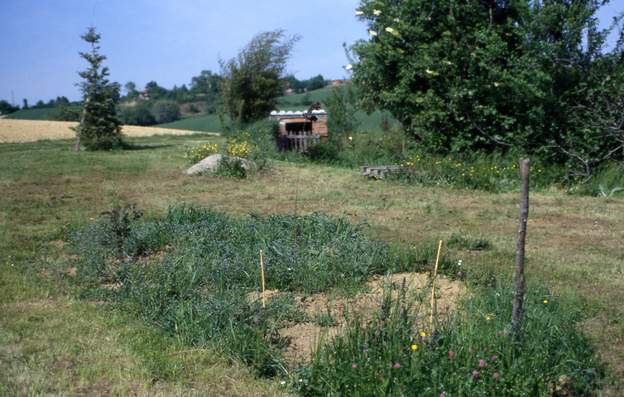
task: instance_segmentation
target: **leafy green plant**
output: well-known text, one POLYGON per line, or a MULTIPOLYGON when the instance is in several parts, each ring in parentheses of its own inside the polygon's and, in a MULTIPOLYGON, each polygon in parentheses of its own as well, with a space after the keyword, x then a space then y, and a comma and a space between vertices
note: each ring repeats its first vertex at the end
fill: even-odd
POLYGON ((243 179, 247 177, 248 171, 245 167, 242 162, 239 158, 234 158, 225 156, 221 158, 221 159, 215 172, 215 175, 243 179))
POLYGON ((507 332, 511 300, 511 287, 499 284, 494 288, 476 289, 462 304, 458 311, 444 320, 433 335, 428 334, 424 315, 418 315, 421 305, 419 300, 400 292, 395 298, 388 292, 377 315, 367 322, 352 318, 347 332, 319 349, 311 363, 303 366, 292 376, 293 386, 304 396, 328 396, 348 395, 371 396, 398 396, 417 391, 419 396, 521 396, 588 395, 601 375, 601 369, 592 357, 592 349, 574 326, 580 313, 561 304, 546 290, 540 288, 532 289, 527 299, 527 319, 521 338, 511 339, 507 332))
POLYGON ((212 143, 204 143, 206 144, 201 144, 193 147, 187 150, 185 156, 189 161, 189 163, 194 164, 198 162, 211 155, 215 154, 219 152, 219 148, 218 144, 212 143))

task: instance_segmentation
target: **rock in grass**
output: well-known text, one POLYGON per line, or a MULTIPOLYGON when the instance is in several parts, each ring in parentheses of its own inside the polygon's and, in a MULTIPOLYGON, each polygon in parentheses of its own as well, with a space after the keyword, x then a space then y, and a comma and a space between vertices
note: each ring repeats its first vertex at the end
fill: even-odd
POLYGON ((229 160, 235 160, 240 161, 241 165, 247 172, 252 171, 254 167, 254 163, 246 159, 238 157, 228 156, 224 156, 220 154, 214 154, 205 158, 199 162, 189 168, 185 171, 186 175, 197 175, 205 173, 213 173, 217 170, 222 159, 225 158, 229 160))

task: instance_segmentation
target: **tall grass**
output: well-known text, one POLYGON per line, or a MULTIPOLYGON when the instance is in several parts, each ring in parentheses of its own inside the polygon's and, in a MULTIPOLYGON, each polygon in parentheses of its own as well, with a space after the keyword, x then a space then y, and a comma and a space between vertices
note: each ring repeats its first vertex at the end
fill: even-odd
POLYGON ((419 301, 401 294, 394 298, 389 295, 377 316, 368 323, 353 318, 347 332, 318 350, 312 363, 303 367, 293 377, 293 384, 304 396, 398 396, 415 395, 428 397, 481 396, 588 396, 601 374, 586 340, 574 328, 580 312, 559 302, 545 289, 531 289, 525 303, 526 313, 523 331, 516 339, 508 334, 512 291, 507 285, 499 283, 495 288, 477 288, 446 321, 442 322, 434 336, 424 331, 428 325, 420 320, 426 316, 408 315, 419 301))
POLYGON ((307 294, 338 288, 348 290, 357 289, 373 275, 406 268, 414 255, 389 247, 385 244, 367 238, 362 227, 353 226, 344 221, 317 214, 299 217, 286 215, 233 217, 205 209, 181 205, 170 209, 165 217, 134 221, 119 253, 119 248, 108 217, 96 220, 74 233, 72 239, 75 252, 80 256, 78 274, 84 293, 110 299, 191 345, 215 345, 255 367, 261 375, 275 375, 281 371, 281 349, 286 345, 276 332, 287 321, 301 321, 304 317, 287 294, 277 299, 271 299, 265 311, 257 303, 248 299, 247 295, 259 289, 258 253, 263 249, 268 289, 307 294))

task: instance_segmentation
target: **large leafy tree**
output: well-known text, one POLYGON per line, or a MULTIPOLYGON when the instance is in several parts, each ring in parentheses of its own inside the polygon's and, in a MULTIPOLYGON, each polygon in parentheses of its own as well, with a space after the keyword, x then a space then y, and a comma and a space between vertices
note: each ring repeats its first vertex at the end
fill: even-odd
POLYGON ((85 34, 81 36, 91 47, 89 52, 80 52, 80 56, 88 62, 89 67, 85 70, 78 73, 83 80, 79 85, 83 95, 83 106, 79 124, 76 128, 77 138, 76 149, 82 145, 89 150, 108 149, 119 147, 123 144, 121 129, 121 124, 116 114, 116 104, 119 99, 119 85, 108 80, 109 73, 108 68, 102 65, 106 57, 99 52, 99 44, 101 36, 94 27, 90 27, 85 34))
POLYGON ((561 148, 566 143, 565 134, 575 134, 578 128, 571 116, 574 108, 584 101, 599 72, 602 80, 614 75, 622 58, 619 46, 608 53, 603 50, 607 30, 599 30, 596 12, 605 0, 442 0, 362 0, 357 13, 368 24, 370 39, 356 42, 352 48, 354 56, 353 78, 361 90, 365 105, 389 110, 424 147, 434 151, 493 150, 515 150, 538 154, 565 161, 568 157, 561 148))
POLYGON ((265 117, 275 108, 276 98, 282 94, 284 86, 283 79, 287 61, 294 45, 298 40, 297 36, 287 36, 283 30, 276 30, 258 34, 240 51, 237 57, 221 62, 222 73, 221 94, 224 108, 231 120, 247 123, 265 117))

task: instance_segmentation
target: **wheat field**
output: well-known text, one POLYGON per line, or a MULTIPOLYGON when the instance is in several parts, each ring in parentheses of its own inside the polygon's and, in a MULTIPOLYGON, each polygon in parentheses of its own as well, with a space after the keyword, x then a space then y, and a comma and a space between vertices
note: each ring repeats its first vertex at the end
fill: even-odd
MULTIPOLYGON (((40 140, 53 139, 71 139, 75 137, 75 133, 71 128, 78 124, 75 122, 51 121, 0 119, 0 143, 9 143, 32 142, 40 140)), ((141 137, 157 135, 189 135, 195 133, 193 131, 153 127, 129 126, 123 126, 123 135, 130 137, 141 137)))

